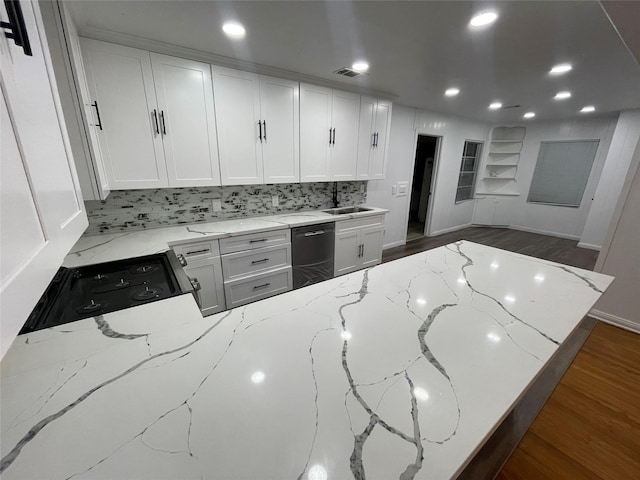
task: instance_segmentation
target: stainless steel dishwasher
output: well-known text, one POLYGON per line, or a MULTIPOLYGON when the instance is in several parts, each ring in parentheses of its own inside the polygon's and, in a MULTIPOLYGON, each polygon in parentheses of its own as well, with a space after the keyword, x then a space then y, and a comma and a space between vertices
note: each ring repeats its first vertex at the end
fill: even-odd
POLYGON ((292 255, 293 289, 299 288, 333 278, 334 268, 335 222, 292 228, 292 255))

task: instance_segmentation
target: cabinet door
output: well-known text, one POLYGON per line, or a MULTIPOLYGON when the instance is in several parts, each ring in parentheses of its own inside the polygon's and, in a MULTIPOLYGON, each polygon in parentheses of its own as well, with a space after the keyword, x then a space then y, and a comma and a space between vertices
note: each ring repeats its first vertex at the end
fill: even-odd
MULTIPOLYGON (((85 214, 68 138, 49 54, 38 3, 24 1, 20 2, 33 56, 26 56, 22 49, 4 36, 0 35, 0 159, 0 244, 0 303, 1 355, 4 355, 66 255, 88 225, 85 214)), ((0 18, 3 22, 8 20, 4 6, 0 6, 0 18)))
POLYGON ((374 131, 375 135, 375 146, 372 151, 372 154, 369 166, 369 179, 384 179, 386 171, 386 163, 388 148, 388 139, 390 130, 392 106, 391 102, 382 101, 378 101, 376 106, 375 115, 374 131))
POLYGON ((305 84, 300 84, 300 182, 328 181, 331 179, 329 166, 330 154, 331 105, 332 93, 331 89, 305 84))
POLYGON ((382 259, 382 253, 384 230, 385 229, 377 227, 375 228, 363 229, 360 233, 360 242, 362 245, 360 263, 361 261, 361 268, 367 268, 381 263, 382 259))
POLYGON ((335 242, 334 265, 334 276, 338 276, 358 270, 360 267, 359 248, 360 242, 360 235, 358 230, 353 230, 340 233, 336 233, 335 242))
POLYGON ((151 58, 159 113, 160 129, 163 141, 169 184, 174 187, 220 185, 220 179, 211 72, 210 65, 169 56, 152 53, 151 58))
POLYGON ((358 142, 358 154, 356 174, 358 180, 364 180, 369 179, 370 163, 374 148, 375 114, 376 110, 377 100, 363 96, 361 97, 360 112, 358 142))
POLYGON ((190 279, 197 279, 201 286, 201 290, 196 293, 203 316, 210 315, 222 311, 226 309, 220 257, 211 257, 202 259, 188 259, 188 265, 183 269, 190 279))
POLYGON ((299 182, 300 178, 299 169, 299 83, 270 77, 260 76, 260 90, 261 112, 263 123, 263 141, 262 146, 264 177, 264 183, 288 183, 299 182))
POLYGON ((330 160, 330 172, 332 180, 342 181, 355 179, 358 144, 358 128, 360 113, 360 95, 334 90, 332 97, 332 123, 333 135, 330 160))
POLYGON ((495 199, 491 198, 481 197, 476 199, 476 200, 473 218, 473 224, 480 225, 492 225, 495 208, 495 199))
POLYGON ((84 65, 92 102, 97 102, 95 109, 99 112, 102 129, 98 128, 97 133, 106 169, 109 184, 112 189, 125 189, 167 187, 168 183, 162 143, 157 116, 157 106, 149 52, 127 47, 86 39, 82 39, 84 65))
POLYGON ((213 66, 214 95, 218 133, 218 141, 221 179, 222 185, 236 185, 259 184, 263 183, 262 148, 261 132, 259 124, 260 117, 259 75, 213 66))
POLYGON ((495 201, 495 205, 492 224, 498 226, 509 226, 511 223, 511 219, 513 200, 508 198, 496 198, 495 201))

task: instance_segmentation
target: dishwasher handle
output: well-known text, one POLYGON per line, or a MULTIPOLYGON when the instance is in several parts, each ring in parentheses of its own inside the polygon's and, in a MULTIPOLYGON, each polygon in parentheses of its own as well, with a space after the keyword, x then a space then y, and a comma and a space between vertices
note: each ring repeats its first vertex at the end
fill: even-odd
POLYGON ((306 237, 309 237, 318 235, 322 235, 326 233, 325 230, 319 230, 317 231, 304 233, 305 238, 306 237))

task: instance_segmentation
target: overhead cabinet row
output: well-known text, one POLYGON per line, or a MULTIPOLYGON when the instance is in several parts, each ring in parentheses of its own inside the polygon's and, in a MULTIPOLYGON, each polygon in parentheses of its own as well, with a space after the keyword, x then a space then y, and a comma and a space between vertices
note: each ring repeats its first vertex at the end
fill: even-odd
POLYGON ((392 103, 336 90, 214 66, 208 64, 87 39, 81 39, 82 61, 87 88, 83 96, 93 146, 96 175, 107 175, 98 181, 112 189, 122 189, 302 182, 384 178, 386 149, 392 103))

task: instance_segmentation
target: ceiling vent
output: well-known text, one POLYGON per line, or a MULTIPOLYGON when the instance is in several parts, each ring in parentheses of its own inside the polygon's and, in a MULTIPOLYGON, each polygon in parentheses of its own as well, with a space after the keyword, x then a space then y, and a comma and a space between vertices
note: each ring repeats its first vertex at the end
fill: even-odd
POLYGON ((347 67, 342 67, 344 68, 339 69, 334 72, 336 74, 345 76, 350 77, 356 77, 364 74, 364 72, 359 72, 347 67))

